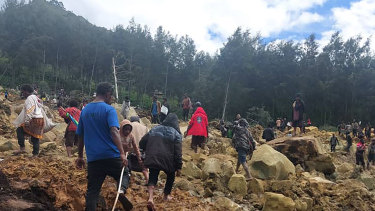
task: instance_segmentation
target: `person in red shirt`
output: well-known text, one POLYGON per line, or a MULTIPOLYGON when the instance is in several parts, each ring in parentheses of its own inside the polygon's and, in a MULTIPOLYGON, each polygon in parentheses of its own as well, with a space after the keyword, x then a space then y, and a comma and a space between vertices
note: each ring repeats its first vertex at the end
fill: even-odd
POLYGON ((208 136, 208 119, 206 114, 199 101, 196 105, 197 108, 192 117, 189 123, 189 125, 185 134, 185 137, 189 135, 192 135, 192 140, 191 147, 197 154, 197 148, 198 146, 203 149, 205 145, 206 139, 208 136))
POLYGON ((59 109, 59 114, 65 121, 68 124, 66 129, 65 136, 65 144, 67 152, 68 157, 72 157, 72 147, 78 144, 78 136, 76 135, 76 131, 77 127, 75 124, 67 114, 69 114, 78 122, 79 120, 81 111, 78 108, 79 104, 76 100, 72 99, 69 103, 69 107, 65 109, 61 107, 59 109))

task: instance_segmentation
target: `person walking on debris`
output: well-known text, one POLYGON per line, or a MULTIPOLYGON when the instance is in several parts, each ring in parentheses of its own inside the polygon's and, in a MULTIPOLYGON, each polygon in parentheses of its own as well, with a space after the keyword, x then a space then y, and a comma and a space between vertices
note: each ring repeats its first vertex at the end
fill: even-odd
POLYGON ((368 140, 370 140, 371 136, 371 126, 368 124, 365 129, 365 135, 368 140))
POLYGON ((76 135, 76 131, 77 127, 75 123, 73 122, 71 118, 75 118, 73 119, 78 122, 80 115, 81 111, 78 108, 78 103, 76 100, 72 99, 69 103, 69 107, 65 109, 64 110, 61 106, 59 109, 59 114, 64 120, 68 125, 67 126, 64 137, 65 139, 65 144, 67 152, 68 157, 72 157, 72 147, 77 145, 78 141, 78 135, 76 135))
POLYGON ((164 192, 164 201, 172 200, 170 196, 173 184, 176 176, 180 176, 182 165, 182 138, 179 126, 177 114, 170 113, 166 118, 161 125, 157 126, 150 130, 150 132, 143 137, 140 142, 140 148, 145 151, 145 160, 144 162, 145 166, 149 168, 149 175, 148 190, 149 196, 147 206, 149 210, 155 210, 154 202, 153 201, 154 189, 157 184, 160 171, 164 171, 167 176, 164 192))
POLYGON ((360 165, 365 169, 364 153, 365 153, 366 148, 365 143, 363 138, 365 138, 362 135, 358 138, 360 138, 360 140, 357 144, 356 157, 356 165, 360 165))
POLYGON ((245 119, 241 119, 237 121, 236 120, 234 127, 234 135, 232 139, 232 143, 234 147, 238 153, 238 157, 236 169, 236 173, 238 173, 240 165, 242 165, 246 173, 246 175, 247 179, 251 179, 251 175, 247 165, 246 158, 248 154, 251 159, 252 154, 256 147, 256 145, 248 129, 249 124, 248 123, 245 119))
POLYGON ((281 126, 282 122, 280 118, 278 118, 275 123, 276 123, 276 127, 278 131, 279 129, 281 132, 281 126))
POLYGON ((370 164, 375 165, 375 139, 372 139, 371 142, 370 146, 369 144, 368 155, 368 159, 367 166, 368 170, 370 168, 370 164))
POLYGON ((168 105, 167 98, 163 98, 163 101, 161 109, 160 117, 160 121, 163 122, 167 116, 170 110, 169 103, 168 105))
POLYGON ((158 101, 156 96, 153 96, 153 101, 151 107, 152 123, 155 124, 160 124, 159 115, 160 115, 161 107, 161 103, 158 101))
POLYGON ((207 115, 202 107, 200 103, 196 103, 197 108, 192 117, 189 123, 189 125, 185 134, 185 137, 192 134, 192 138, 191 147, 197 154, 198 146, 203 150, 205 146, 206 139, 208 136, 208 120, 207 115))
POLYGON ((184 94, 184 98, 182 102, 183 114, 183 121, 188 121, 189 113, 190 109, 192 108, 192 104, 190 98, 186 95, 188 94, 184 94))
POLYGON ((359 128, 359 123, 357 121, 353 120, 352 127, 353 137, 357 137, 358 136, 359 128))
POLYGON ((130 102, 129 97, 125 97, 125 100, 123 102, 121 112, 120 112, 124 119, 127 119, 129 114, 130 108, 130 102))
POLYGON ((146 185, 148 181, 148 172, 146 168, 144 167, 142 157, 139 149, 138 144, 135 140, 134 135, 133 137, 132 132, 133 128, 130 121, 126 119, 120 123, 120 133, 122 145, 125 153, 129 153, 127 159, 128 157, 128 166, 131 171, 133 171, 142 172, 146 180, 146 185))
MULTIPOLYGON (((107 175, 112 177, 119 183, 121 174, 123 166, 125 168, 122 180, 121 190, 125 193, 129 185, 130 176, 126 157, 121 140, 119 129, 119 124, 116 111, 110 104, 112 100, 113 88, 111 84, 107 83, 100 83, 97 87, 95 100, 90 103, 82 110, 76 134, 79 135, 78 156, 76 163, 78 169, 84 168, 85 164, 83 157, 83 149, 86 148, 86 155, 88 164, 87 173, 88 180, 86 198, 86 210, 91 211, 95 211, 99 194, 103 183, 107 175)), ((131 210, 133 206, 124 194, 120 194, 119 199, 125 210, 131 210)))
POLYGON ((8 98, 8 92, 9 91, 5 90, 4 94, 6 101, 8 98))
POLYGON ((266 140, 266 142, 270 141, 275 139, 275 134, 271 126, 272 125, 268 125, 268 127, 263 131, 262 138, 266 140))
POLYGON ((304 108, 304 104, 302 100, 301 100, 299 95, 297 95, 294 102, 293 101, 292 108, 292 121, 293 119, 292 125, 294 129, 293 132, 293 136, 297 135, 296 134, 296 128, 299 127, 300 129, 300 134, 302 134, 303 120, 304 108))
POLYGON ((25 133, 31 136, 31 142, 33 146, 33 150, 32 152, 33 156, 37 156, 39 153, 39 140, 43 137, 44 119, 42 112, 42 106, 39 102, 39 100, 37 96, 33 94, 33 88, 29 85, 23 85, 21 88, 21 97, 26 98, 23 109, 15 121, 17 128, 18 127, 16 131, 17 135, 18 143, 20 147, 20 150, 13 153, 15 155, 22 154, 20 153, 25 153, 25 133))
POLYGON ((336 136, 334 135, 336 134, 332 134, 332 137, 330 139, 331 152, 335 152, 336 146, 338 143, 339 145, 339 142, 336 136))
POLYGON ((352 139, 350 135, 350 132, 347 132, 346 134, 346 138, 347 144, 346 151, 349 152, 352 145, 352 139))

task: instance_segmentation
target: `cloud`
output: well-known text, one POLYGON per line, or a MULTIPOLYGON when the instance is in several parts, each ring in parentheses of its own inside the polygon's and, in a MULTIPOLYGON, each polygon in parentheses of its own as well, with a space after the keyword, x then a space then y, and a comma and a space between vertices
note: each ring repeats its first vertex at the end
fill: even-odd
POLYGON ((84 17, 94 24, 108 28, 113 28, 119 24, 127 25, 130 19, 134 18, 136 23, 149 26, 152 32, 155 32, 158 26, 162 26, 173 34, 182 36, 187 34, 194 40, 198 50, 204 50, 212 53, 219 49, 229 36, 232 35, 237 27, 241 27, 245 29, 250 29, 254 34, 260 32, 262 36, 266 37, 275 36, 281 32, 288 30, 292 31, 296 28, 300 28, 309 24, 323 21, 325 18, 318 14, 307 11, 314 7, 323 5, 327 0, 309 0, 307 1, 295 0, 207 0, 203 1, 199 0, 183 1, 167 0, 139 0, 135 1, 125 0, 82 0, 78 1, 74 0, 62 0, 66 9, 84 17))

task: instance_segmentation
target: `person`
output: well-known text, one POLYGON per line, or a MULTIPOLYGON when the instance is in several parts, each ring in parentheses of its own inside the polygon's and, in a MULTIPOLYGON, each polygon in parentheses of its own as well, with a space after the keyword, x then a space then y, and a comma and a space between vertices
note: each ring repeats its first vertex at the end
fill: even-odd
POLYGON ((198 146, 202 149, 204 149, 205 145, 206 139, 208 136, 208 120, 207 115, 204 110, 200 105, 197 105, 197 108, 192 117, 189 123, 186 133, 185 132, 185 137, 191 135, 192 135, 192 138, 191 147, 197 154, 198 146))
POLYGON ((263 131, 262 138, 266 140, 266 142, 270 141, 275 139, 275 135, 273 130, 270 124, 269 124, 267 128, 263 131))
POLYGON ((220 125, 220 129, 222 137, 227 137, 228 128, 227 128, 224 120, 222 118, 219 123, 220 125))
POLYGON ((61 106, 59 109, 59 114, 63 119, 64 117, 64 121, 68 124, 66 129, 64 139, 65 137, 65 144, 67 152, 67 156, 70 157, 72 156, 72 147, 77 145, 78 141, 78 137, 75 132, 76 132, 77 127, 71 118, 75 118, 73 119, 78 122, 80 115, 81 111, 78 108, 78 103, 76 100, 72 99, 69 103, 69 107, 65 109, 64 110, 61 106))
POLYGON ((293 132, 293 136, 297 135, 296 134, 296 130, 298 126, 300 129, 300 133, 302 133, 302 129, 303 125, 302 125, 304 110, 304 104, 302 100, 301 100, 299 95, 297 95, 294 102, 293 101, 292 108, 292 121, 293 119, 292 125, 294 129, 293 132))
POLYGON ((34 157, 39 155, 39 141, 43 136, 44 120, 42 112, 42 106, 39 102, 39 100, 37 96, 33 94, 33 88, 29 85, 23 85, 21 88, 21 94, 23 98, 26 98, 23 109, 15 121, 20 120, 17 126, 16 132, 19 146, 20 146, 20 150, 13 153, 15 155, 25 153, 25 134, 30 135, 31 137, 31 142, 33 146, 33 150, 32 153, 34 157))
POLYGON ((162 122, 164 121, 170 110, 169 104, 168 103, 167 98, 164 97, 163 99, 162 108, 161 106, 160 121, 162 122))
POLYGON ((358 136, 359 126, 358 122, 355 120, 353 120, 352 127, 353 137, 357 137, 358 136))
POLYGON ((191 103, 192 105, 190 98, 186 95, 188 94, 184 94, 184 97, 182 102, 183 114, 183 121, 188 121, 189 112, 192 106, 191 103))
POLYGON ((368 153, 368 158, 367 167, 369 170, 370 166, 370 162, 373 165, 375 165, 375 139, 373 139, 372 138, 371 143, 369 146, 368 153))
POLYGON ((6 101, 8 98, 8 91, 6 89, 4 94, 5 96, 6 101))
POLYGON ((368 140, 370 140, 371 136, 371 126, 368 124, 365 129, 365 135, 368 140))
POLYGON ((145 151, 145 160, 144 162, 145 166, 149 168, 149 172, 148 191, 149 195, 147 204, 148 210, 155 210, 153 201, 154 189, 157 184, 159 172, 162 171, 166 172, 167 177, 164 189, 164 200, 167 201, 171 199, 170 195, 175 178, 175 176, 180 176, 182 165, 182 138, 179 126, 177 114, 170 113, 162 123, 162 124, 151 129, 140 141, 140 148, 145 151))
POLYGON ((311 119, 309 117, 307 120, 307 125, 308 127, 312 125, 311 119))
POLYGON ((281 127, 281 131, 284 132, 287 126, 287 119, 285 118, 282 119, 281 127))
POLYGON ((120 112, 124 119, 127 119, 129 114, 130 108, 130 102, 129 97, 125 97, 125 100, 123 102, 121 112, 120 112))
POLYGON ((232 143, 234 147, 238 153, 238 157, 236 169, 236 173, 238 173, 238 171, 241 164, 246 172, 246 176, 248 180, 251 179, 251 175, 247 165, 246 159, 247 155, 249 155, 251 159, 252 154, 255 149, 255 143, 250 133, 247 128, 248 124, 246 120, 244 119, 240 119, 234 127, 234 135, 232 139, 232 143))
POLYGON ((347 144, 346 151, 349 152, 352 145, 352 139, 350 135, 350 132, 347 132, 346 134, 346 138, 347 144))
POLYGON ((153 100, 151 108, 152 122, 154 124, 160 124, 159 115, 160 115, 161 107, 161 103, 158 101, 156 96, 153 96, 153 100))
POLYGON ((342 123, 340 123, 337 127, 339 135, 340 136, 344 134, 345 130, 345 125, 343 121, 342 123))
POLYGON ((134 138, 136 143, 137 143, 137 146, 139 146, 139 143, 142 137, 147 134, 148 130, 147 127, 140 123, 140 118, 137 116, 133 116, 129 118, 131 119, 130 120, 132 128, 133 128, 131 132, 134 138))
POLYGON ((86 210, 91 211, 95 211, 99 194, 103 182, 107 176, 111 176, 119 183, 122 170, 124 167, 124 172, 121 184, 118 184, 124 193, 120 194, 119 199, 125 210, 131 210, 133 206, 130 201, 126 198, 125 193, 128 187, 130 178, 129 170, 127 166, 127 161, 121 141, 119 130, 119 124, 116 111, 111 105, 113 89, 112 84, 106 83, 100 83, 97 87, 94 101, 86 105, 85 109, 82 110, 77 130, 76 132, 79 137, 78 152, 78 157, 76 161, 76 165, 78 169, 82 169, 86 165, 83 156, 83 149, 86 148, 86 155, 88 164, 87 173, 87 177, 86 210))
POLYGON ((146 168, 144 167, 142 157, 139 148, 138 144, 135 139, 132 133, 133 128, 130 121, 126 119, 120 123, 120 132, 121 140, 123 147, 125 153, 129 153, 127 158, 128 158, 129 169, 134 171, 141 172, 142 172, 145 178, 147 185, 148 179, 148 172, 146 168))
POLYGON ((365 169, 364 155, 366 148, 365 143, 363 138, 365 138, 362 135, 358 138, 360 138, 360 140, 357 144, 356 157, 356 165, 360 165, 365 169))
POLYGON ((281 132, 281 124, 282 122, 280 118, 278 118, 275 123, 276 123, 276 127, 278 131, 279 129, 281 132))
POLYGON ((234 121, 235 122, 241 119, 242 118, 240 114, 237 114, 234 121))
POLYGON ((339 142, 336 136, 334 135, 336 134, 332 134, 332 137, 330 139, 331 152, 335 152, 336 145, 340 143, 339 142))

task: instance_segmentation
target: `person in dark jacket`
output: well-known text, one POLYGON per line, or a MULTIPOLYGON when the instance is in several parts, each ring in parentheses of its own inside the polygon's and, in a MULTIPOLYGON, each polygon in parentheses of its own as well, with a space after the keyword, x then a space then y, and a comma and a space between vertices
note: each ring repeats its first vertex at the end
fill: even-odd
POLYGON ((157 184, 159 172, 163 171, 167 174, 167 178, 164 190, 164 200, 166 201, 171 199, 170 195, 175 178, 175 172, 177 177, 179 176, 182 168, 182 138, 179 126, 177 114, 170 113, 166 118, 161 125, 155 127, 148 132, 140 141, 140 147, 145 153, 144 165, 149 168, 149 175, 148 188, 149 196, 147 206, 148 210, 155 210, 153 199, 154 188, 157 184))
POLYGON ((365 166, 364 155, 366 148, 364 140, 364 136, 361 135, 359 136, 360 140, 357 144, 357 148, 355 156, 356 156, 356 165, 359 165, 363 167, 363 170, 365 170, 365 166))
POLYGON ((352 145, 352 139, 350 135, 350 132, 347 132, 346 134, 346 138, 347 144, 346 151, 349 152, 352 145))
POLYGON ((271 126, 269 124, 268 127, 263 131, 262 138, 266 140, 267 142, 272 140, 275 139, 275 135, 273 130, 271 126))
POLYGON ((332 137, 330 139, 331 152, 335 152, 336 145, 340 143, 339 142, 336 136, 334 135, 336 134, 332 134, 332 137))
POLYGON ((302 133, 302 129, 303 125, 302 126, 303 120, 304 109, 304 104, 302 100, 301 101, 300 96, 297 95, 294 102, 293 101, 292 108, 292 125, 294 129, 293 134, 294 137, 296 134, 296 130, 298 126, 300 129, 300 134, 302 133))
POLYGON ((251 179, 250 171, 249 170, 246 161, 247 154, 251 157, 256 145, 250 133, 247 128, 248 124, 246 120, 244 119, 240 119, 236 125, 234 127, 234 135, 232 141, 234 147, 238 153, 238 159, 237 163, 236 172, 238 172, 240 165, 242 165, 246 173, 246 175, 247 179, 251 179))

